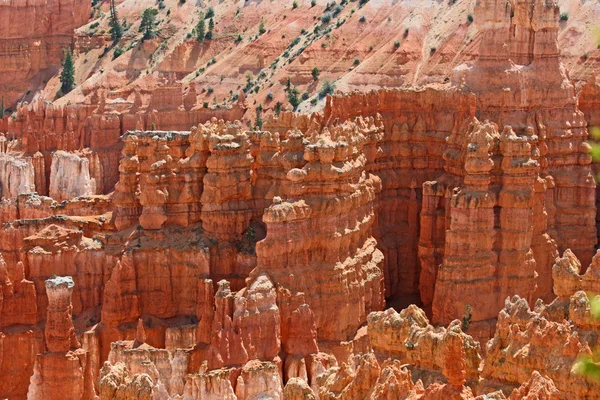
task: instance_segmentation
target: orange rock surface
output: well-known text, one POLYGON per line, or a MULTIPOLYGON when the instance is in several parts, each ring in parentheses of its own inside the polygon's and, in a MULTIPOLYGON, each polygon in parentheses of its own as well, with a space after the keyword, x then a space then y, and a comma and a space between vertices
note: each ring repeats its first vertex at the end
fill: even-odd
POLYGON ((114 44, 109 34, 110 2, 18 1, 0 3, 0 348, 0 399, 312 399, 316 400, 435 399, 600 399, 600 383, 586 371, 598 369, 600 278, 598 191, 594 126, 600 125, 600 91, 596 78, 599 55, 591 27, 600 13, 593 4, 548 0, 461 0, 453 2, 340 1, 256 2, 153 0, 119 1, 115 5, 125 33, 114 44), (69 94, 58 94, 63 47, 73 48, 76 86, 69 94), (146 8, 156 8, 155 21, 145 39, 139 21, 146 8), (199 42, 194 27, 203 17, 212 34, 199 42))

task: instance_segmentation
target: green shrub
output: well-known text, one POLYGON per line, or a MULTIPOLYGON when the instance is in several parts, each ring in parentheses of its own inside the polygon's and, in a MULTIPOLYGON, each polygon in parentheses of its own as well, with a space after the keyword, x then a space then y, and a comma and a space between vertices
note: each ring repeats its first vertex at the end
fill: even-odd
POLYGON ((113 60, 119 57, 123 54, 124 54, 125 51, 126 50, 121 47, 117 47, 114 49, 113 56, 113 60))
POLYGON ((335 89, 335 88, 334 84, 329 81, 325 81, 322 86, 319 92, 319 98, 323 98, 334 93, 335 89))

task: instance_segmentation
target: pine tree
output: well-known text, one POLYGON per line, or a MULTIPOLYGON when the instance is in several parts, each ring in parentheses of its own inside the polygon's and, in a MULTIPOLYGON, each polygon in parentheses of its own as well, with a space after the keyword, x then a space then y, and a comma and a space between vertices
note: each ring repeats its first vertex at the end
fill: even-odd
POLYGON ((301 102, 301 101, 298 95, 299 95, 299 91, 298 89, 294 87, 288 92, 288 100, 292 106, 294 111, 295 111, 301 102))
POLYGON ((119 20, 115 4, 115 0, 111 0, 110 5, 110 19, 109 24, 110 28, 109 32, 114 43, 120 40, 123 34, 123 28, 119 20))
POLYGON ((148 8, 143 12, 139 30, 141 32, 143 32, 143 39, 150 39, 156 35, 155 26, 154 28, 155 22, 155 18, 159 11, 153 8, 148 8))
POLYGON ((319 69, 316 67, 314 67, 312 71, 312 76, 314 81, 317 81, 319 77, 320 73, 319 69))
POLYGON ((197 41, 201 42, 204 41, 206 34, 206 28, 205 24, 204 19, 201 18, 195 28, 195 32, 197 41))
POLYGON ((68 49, 65 53, 65 59, 63 63, 63 70, 60 76, 61 87, 61 91, 63 95, 68 93, 74 89, 75 83, 75 66, 74 66, 72 50, 68 49))
POLYGON ((256 108, 256 117, 255 124, 257 130, 262 131, 263 123, 262 117, 261 116, 263 109, 262 105, 258 105, 256 108))
POLYGON ((1 100, 0 107, 0 119, 4 118, 6 113, 5 112, 5 104, 4 97, 3 95, 1 100))
POLYGON ((205 37, 206 37, 207 40, 212 40, 213 38, 214 22, 213 18, 210 18, 208 27, 208 31, 205 37))

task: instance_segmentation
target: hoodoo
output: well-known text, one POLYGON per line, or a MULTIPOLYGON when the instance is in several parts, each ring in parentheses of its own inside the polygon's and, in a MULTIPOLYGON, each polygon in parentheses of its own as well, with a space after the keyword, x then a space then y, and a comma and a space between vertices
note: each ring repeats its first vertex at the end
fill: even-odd
POLYGON ((242 2, 165 0, 14 0, 0 3, 0 398, 11 400, 212 399, 242 400, 517 399, 543 400, 600 399, 600 269, 598 193, 600 126, 600 11, 597 4, 550 0, 461 0, 445 2, 375 0, 242 2))

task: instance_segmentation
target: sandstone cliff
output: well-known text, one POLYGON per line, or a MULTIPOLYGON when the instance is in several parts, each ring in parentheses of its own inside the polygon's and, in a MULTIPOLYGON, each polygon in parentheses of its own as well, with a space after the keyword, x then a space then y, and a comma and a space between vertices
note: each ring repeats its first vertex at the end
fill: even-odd
MULTIPOLYGON (((58 83, 55 75, 33 101, 0 120, 0 371, 0 398, 284 399, 598 399, 599 383, 581 369, 597 367, 598 320, 594 318, 595 291, 600 293, 595 171, 586 128, 596 122, 599 91, 593 79, 582 85, 583 67, 571 81, 557 45, 577 27, 561 21, 559 3, 539 0, 415 4, 379 1, 324 4, 268 2, 234 5, 230 2, 118 2, 120 17, 128 19, 125 36, 111 48, 107 34, 106 2, 96 4, 90 23, 79 29, 75 42, 78 88, 51 104, 58 83), (213 6, 213 38, 200 42, 187 35, 206 7, 213 6), (157 37, 142 41, 137 20, 143 8, 157 6, 157 37), (403 86, 323 97, 317 94, 325 79, 337 79, 338 89, 403 86), (305 90, 309 97, 299 109, 323 109, 310 114, 289 112, 286 101, 305 90), (473 7, 473 22, 462 15, 473 7)), ((69 3, 28 3, 34 19, 70 41, 74 17, 89 18, 69 3), (40 17, 43 4, 63 19, 40 17)), ((22 3, 6 5, 14 17, 22 3)))

